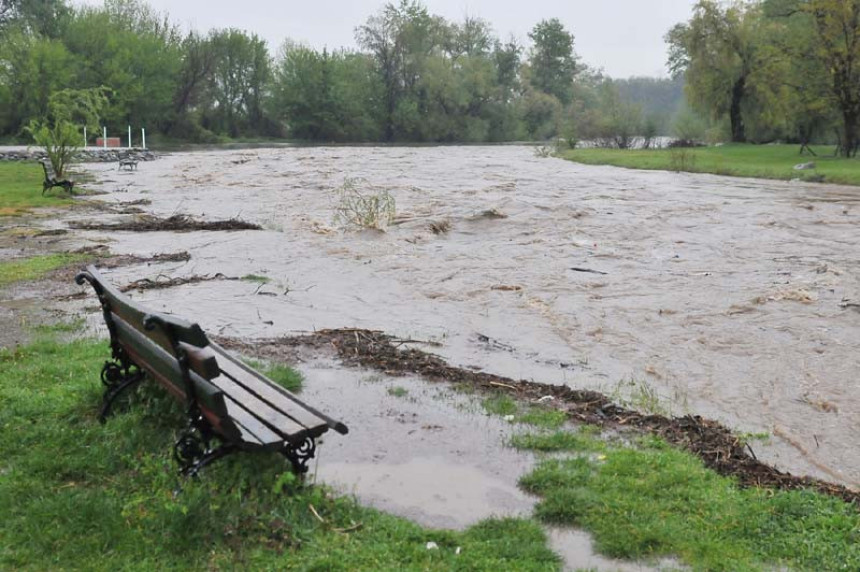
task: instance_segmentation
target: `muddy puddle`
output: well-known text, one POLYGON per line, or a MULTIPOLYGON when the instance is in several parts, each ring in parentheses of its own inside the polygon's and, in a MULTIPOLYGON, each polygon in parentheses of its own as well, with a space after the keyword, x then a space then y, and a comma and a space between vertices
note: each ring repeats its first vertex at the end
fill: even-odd
MULTIPOLYGON (((90 240, 110 239, 113 252, 142 255, 186 249, 193 259, 172 266, 172 277, 197 275, 266 276, 268 284, 218 280, 139 294, 156 308, 194 314, 210 332, 237 337, 265 337, 353 325, 441 343, 432 349, 451 363, 507 376, 604 391, 634 405, 658 406, 672 414, 698 413, 741 431, 770 437, 753 443, 757 456, 781 469, 855 486, 860 485, 860 453, 854 445, 860 432, 860 388, 857 384, 860 331, 858 260, 859 191, 853 188, 594 167, 535 157, 527 147, 369 148, 266 149, 169 155, 116 182, 102 184, 103 200, 152 201, 144 209, 163 219, 180 213, 202 220, 238 219, 263 226, 263 231, 152 233, 77 231, 90 240), (332 222, 338 187, 356 176, 391 193, 397 203, 397 218, 386 232, 340 232, 332 222)), ((150 277, 145 268, 116 269, 118 284, 150 277)), ((87 168, 101 179, 116 179, 110 166, 91 165, 87 168)), ((100 222, 115 222, 112 214, 98 214, 100 222)))
MULTIPOLYGON (((301 351, 299 368, 308 380, 302 393, 303 397, 337 418, 361 420, 351 426, 348 436, 330 435, 323 437, 316 462, 311 467, 311 478, 329 485, 344 494, 353 495, 362 503, 434 528, 464 529, 486 518, 514 516, 529 517, 536 499, 518 489, 517 480, 535 466, 533 455, 515 451, 507 445, 512 435, 528 429, 484 413, 479 398, 454 391, 449 386, 433 384, 413 376, 383 376, 374 371, 346 368, 323 352, 301 351)), ((553 549, 564 558, 565 569, 587 569, 619 571, 650 570, 649 565, 605 558, 594 552, 591 539, 587 533, 571 529, 551 529, 548 534, 553 549)))

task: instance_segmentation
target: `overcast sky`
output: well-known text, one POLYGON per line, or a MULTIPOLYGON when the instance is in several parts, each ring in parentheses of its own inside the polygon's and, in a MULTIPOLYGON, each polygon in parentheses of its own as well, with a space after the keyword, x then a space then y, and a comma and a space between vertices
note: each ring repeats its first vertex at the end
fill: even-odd
MULTIPOLYGON (((575 49, 584 62, 593 67, 603 68, 610 76, 618 78, 634 75, 665 76, 666 47, 663 41, 664 34, 674 24, 688 19, 695 0, 425 0, 425 4, 431 13, 459 22, 466 15, 481 17, 491 23, 497 35, 505 40, 511 33, 524 44, 528 43, 527 33, 539 20, 557 17, 575 37, 575 49)), ((287 37, 317 48, 355 47, 354 29, 385 4, 382 0, 222 0, 147 0, 156 10, 168 12, 175 23, 204 32, 212 28, 234 27, 254 32, 266 40, 273 55, 287 37)), ((101 4, 101 0, 83 0, 90 4, 101 4)))

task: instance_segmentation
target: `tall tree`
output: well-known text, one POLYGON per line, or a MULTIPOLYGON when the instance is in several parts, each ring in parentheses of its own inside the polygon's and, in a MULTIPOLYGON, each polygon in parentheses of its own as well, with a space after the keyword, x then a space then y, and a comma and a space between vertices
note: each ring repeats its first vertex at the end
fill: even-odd
POLYGON ((421 115, 426 109, 426 94, 421 92, 418 85, 427 59, 439 45, 441 39, 440 30, 443 26, 440 18, 432 17, 424 5, 415 0, 402 0, 397 5, 389 3, 376 15, 369 17, 365 24, 357 28, 356 37, 360 46, 369 51, 375 62, 383 89, 384 129, 386 141, 401 138, 414 138, 416 126, 421 122, 421 115))
POLYGON ((554 96, 563 104, 569 104, 572 98, 574 77, 577 71, 576 59, 573 48, 574 44, 574 38, 557 18, 538 22, 528 36, 534 43, 529 56, 529 62, 531 70, 530 81, 532 86, 543 92, 554 96))
POLYGON ((211 93, 216 105, 212 113, 211 120, 218 129, 226 131, 233 138, 250 128, 254 132, 263 126, 263 100, 271 71, 271 64, 265 41, 254 34, 249 35, 241 30, 229 29, 211 32, 210 39, 215 55, 214 69, 211 80, 211 93))
MULTIPOLYGON (((805 22, 810 31, 803 52, 798 57, 815 60, 819 68, 829 79, 829 89, 826 96, 841 118, 840 151, 843 156, 852 156, 856 153, 860 139, 860 43, 860 0, 783 0, 769 3, 769 13, 805 22)), ((806 98, 805 105, 816 104, 806 98)))
POLYGON ((689 22, 674 26, 665 37, 670 49, 668 66, 674 77, 685 74, 687 79, 687 94, 694 107, 709 113, 716 118, 728 116, 731 127, 731 141, 742 142, 747 140, 744 117, 744 107, 751 94, 751 86, 754 74, 760 65, 762 24, 761 12, 757 5, 739 0, 734 0, 729 3, 719 3, 714 0, 699 0, 694 8, 693 16, 689 22))

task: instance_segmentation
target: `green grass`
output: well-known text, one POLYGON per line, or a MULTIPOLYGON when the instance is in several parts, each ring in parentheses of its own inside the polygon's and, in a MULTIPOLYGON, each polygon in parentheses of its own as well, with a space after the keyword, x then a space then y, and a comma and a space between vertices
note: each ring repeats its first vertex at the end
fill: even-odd
POLYGON ((592 533, 596 549, 607 556, 632 559, 672 556, 696 570, 729 570, 790 569, 813 570, 860 569, 860 514, 855 507, 834 498, 807 491, 780 492, 763 489, 739 489, 733 481, 706 469, 698 459, 655 438, 644 439, 637 447, 609 446, 582 435, 520 436, 520 445, 554 451, 574 449, 581 455, 543 460, 533 472, 520 479, 522 488, 543 498, 536 508, 536 516, 548 523, 581 527, 592 533), (584 455, 601 450, 601 455, 584 455))
POLYGON ((508 418, 513 422, 526 424, 549 429, 554 429, 562 426, 568 418, 564 412, 539 405, 526 405, 518 402, 508 395, 499 393, 483 400, 482 405, 485 411, 491 415, 496 415, 508 418))
POLYGON ((0 162, 0 217, 23 214, 34 208, 43 207, 55 207, 70 204, 72 200, 60 189, 49 191, 43 196, 42 191, 42 183, 44 179, 44 174, 41 166, 34 162, 0 162))
POLYGON ((106 341, 80 340, 65 344, 44 336, 30 345, 0 352, 0 564, 0 569, 162 570, 259 569, 346 570, 558 570, 560 560, 547 548, 545 533, 534 521, 518 519, 489 519, 461 532, 426 529, 406 520, 361 507, 351 498, 338 497, 322 486, 303 485, 289 471, 287 462, 277 454, 238 454, 211 465, 195 480, 180 480, 171 457, 171 444, 184 425, 183 408, 154 384, 144 383, 103 426, 95 418, 102 398, 98 372, 109 351, 106 341), (439 549, 427 550, 426 543, 435 542, 439 549))
POLYGON ((402 398, 407 396, 409 392, 406 388, 397 386, 398 387, 392 387, 388 388, 387 393, 394 397, 402 398))
POLYGON ((707 147, 678 150, 668 149, 644 150, 582 149, 560 151, 559 157, 581 163, 606 165, 651 170, 675 170, 710 173, 733 176, 779 179, 809 178, 818 175, 824 175, 825 182, 854 185, 860 185, 860 159, 845 159, 832 157, 833 146, 813 146, 819 157, 799 156, 799 145, 770 145, 728 144, 717 147, 707 147), (792 169, 796 164, 814 161, 818 167, 814 170, 798 171, 792 169))
POLYGON ((245 363, 252 368, 257 370, 270 379, 293 393, 301 391, 304 379, 303 375, 298 371, 284 364, 273 362, 266 363, 258 360, 248 359, 244 359, 245 363))
POLYGON ((254 274, 248 274, 241 277, 241 280, 263 284, 267 284, 271 282, 270 278, 265 276, 254 274))
POLYGON ((58 253, 33 257, 0 261, 0 287, 6 286, 13 283, 22 281, 35 280, 54 270, 86 259, 87 255, 67 253, 58 253))
POLYGON ((518 449, 533 450, 543 452, 573 451, 582 452, 594 452, 606 450, 606 445, 600 440, 595 438, 586 431, 563 431, 559 430, 551 433, 529 433, 514 435, 511 440, 511 445, 518 449))

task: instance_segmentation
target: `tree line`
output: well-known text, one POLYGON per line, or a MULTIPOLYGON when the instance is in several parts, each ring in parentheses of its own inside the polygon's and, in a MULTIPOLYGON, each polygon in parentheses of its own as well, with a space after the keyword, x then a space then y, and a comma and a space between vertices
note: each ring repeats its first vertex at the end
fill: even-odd
POLYGON ((673 27, 665 37, 670 47, 669 67, 677 77, 685 77, 687 97, 694 109, 725 129, 727 138, 735 142, 795 141, 805 146, 814 141, 836 142, 841 156, 856 155, 860 130, 860 0, 772 0, 719 2, 714 0, 699 0, 689 21, 673 27))
POLYGON ((108 98, 100 119, 113 132, 123 132, 126 125, 145 126, 148 132, 192 142, 217 142, 226 137, 280 137, 329 142, 465 142, 539 140, 560 136, 573 145, 583 138, 625 147, 637 135, 652 137, 668 130, 670 107, 677 104, 675 81, 642 79, 614 81, 581 62, 574 51, 574 35, 556 18, 539 21, 529 33, 528 49, 512 37, 500 40, 486 20, 470 17, 456 23, 431 13, 418 0, 391 2, 356 27, 357 49, 318 50, 288 40, 273 54, 257 34, 235 29, 185 32, 141 0, 106 0, 102 6, 74 6, 63 0, 0 0, 0 138, 21 137, 30 122, 49 114, 52 95, 64 90, 104 88, 108 98), (651 94, 640 104, 632 100, 642 93, 651 94))

